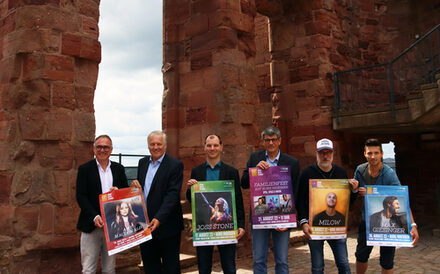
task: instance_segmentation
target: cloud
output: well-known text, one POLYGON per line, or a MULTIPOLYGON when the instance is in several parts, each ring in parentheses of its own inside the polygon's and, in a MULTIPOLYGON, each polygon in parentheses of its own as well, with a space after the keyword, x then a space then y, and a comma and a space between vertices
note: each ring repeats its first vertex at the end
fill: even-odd
POLYGON ((99 24, 100 30, 100 41, 102 45, 102 61, 100 65, 97 86, 94 100, 96 124, 96 134, 107 134, 112 137, 114 144, 114 153, 147 154, 147 147, 146 136, 153 130, 161 129, 161 104, 163 89, 162 75, 161 71, 162 59, 162 1, 156 0, 149 0, 147 5, 145 1, 138 0, 130 1, 129 5, 123 1, 108 0, 100 2, 101 16, 99 24))

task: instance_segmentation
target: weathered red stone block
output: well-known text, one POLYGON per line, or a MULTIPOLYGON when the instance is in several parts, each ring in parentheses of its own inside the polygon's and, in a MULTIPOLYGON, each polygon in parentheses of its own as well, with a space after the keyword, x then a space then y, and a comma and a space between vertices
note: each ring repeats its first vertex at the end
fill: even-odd
POLYGON ((72 172, 68 171, 53 171, 54 179, 55 177, 56 194, 56 198, 54 202, 55 204, 60 205, 67 205, 71 203, 72 199, 71 185, 74 184, 71 174, 73 175, 72 172))
POLYGON ((37 158, 39 162, 42 167, 48 167, 52 168, 56 170, 71 170, 73 163, 73 151, 71 146, 67 143, 55 143, 53 144, 50 143, 46 144, 42 144, 37 147, 37 153, 36 151, 37 158))
POLYGON ((75 100, 75 89, 74 85, 70 83, 58 82, 54 82, 52 85, 52 102, 53 106, 57 107, 70 109, 72 110, 76 107, 75 100))
POLYGON ((54 212, 53 205, 48 203, 44 203, 40 205, 40 210, 38 228, 38 233, 43 234, 49 234, 53 233, 54 229, 54 212))
POLYGON ((348 62, 344 57, 338 54, 330 54, 329 59, 332 64, 343 67, 347 67, 349 63, 348 62))
POLYGON ((238 49, 243 52, 245 53, 246 58, 253 57, 256 55, 256 47, 254 37, 254 35, 252 34, 247 33, 243 32, 238 32, 238 49))
POLYGON ((46 130, 46 140, 70 141, 72 136, 72 116, 71 112, 60 110, 53 110, 55 111, 50 111, 47 117, 46 130))
POLYGON ((185 23, 184 28, 185 32, 185 36, 188 38, 204 33, 208 31, 210 27, 208 18, 209 18, 207 14, 198 14, 191 16, 191 17, 189 21, 185 23))
POLYGON ((79 213, 76 207, 67 206, 65 207, 55 207, 54 231, 57 234, 71 234, 76 232, 76 225, 79 213))
POLYGON ((75 92, 76 106, 79 111, 92 112, 94 111, 93 103, 94 93, 94 89, 89 87, 85 87, 77 86, 75 84, 75 92))
POLYGON ((48 55, 44 57, 45 64, 45 68, 44 77, 51 80, 59 80, 64 81, 73 82, 74 78, 74 71, 75 65, 74 61, 71 57, 63 56, 58 56, 48 55))
POLYGON ((30 80, 38 78, 41 78, 42 72, 44 65, 44 59, 42 55, 36 54, 25 54, 23 58, 23 79, 26 80, 30 80))
POLYGON ((38 204, 44 202, 52 202, 55 198, 54 183, 54 179, 52 173, 45 169, 32 170, 28 169, 20 169, 15 171, 15 173, 11 187, 11 199, 14 205, 38 204))
POLYGON ((94 156, 93 151, 93 142, 80 142, 80 143, 72 145, 73 150, 74 154, 74 160, 75 166, 74 164, 74 169, 76 169, 81 165, 93 159, 94 156))
POLYGON ((20 108, 26 104, 33 106, 40 106, 45 108, 50 107, 50 89, 48 83, 44 80, 33 80, 24 82, 22 85, 19 84, 14 87, 16 88, 11 89, 9 94, 11 102, 16 109, 20 108))
MULTIPOLYGON (((78 247, 68 248, 63 248, 57 249, 51 246, 50 245, 49 249, 41 251, 41 258, 40 263, 38 269, 38 273, 54 274, 59 273, 81 273, 81 262, 80 253, 78 247)), ((136 265, 134 262, 130 265, 136 265)), ((69 237, 69 241, 71 241, 69 237)), ((119 264, 116 265, 119 266, 119 264)))
POLYGON ((92 142, 94 141, 95 133, 95 119, 93 113, 83 113, 75 112, 73 118, 73 122, 75 134, 75 138, 77 141, 92 142))
POLYGON ((0 141, 5 141, 7 137, 8 133, 10 119, 8 113, 4 111, 0 111, 0 141))
POLYGON ((201 35, 195 36, 191 41, 191 50, 193 54, 197 52, 208 51, 213 49, 226 48, 235 48, 238 42, 237 33, 233 30, 229 28, 219 28, 210 31, 201 35))
POLYGON ((308 36, 317 34, 328 35, 326 36, 330 35, 331 29, 331 25, 326 21, 317 21, 315 22, 309 22, 305 24, 305 29, 307 37, 308 36))
MULTIPOLYGON (((50 238, 49 242, 47 243, 47 247, 49 247, 52 249, 64 248, 68 248, 72 247, 77 249, 78 248, 78 244, 80 241, 80 234, 76 233, 78 234, 72 235, 73 234, 65 235, 54 235, 54 236, 50 238)), ((79 273, 75 271, 74 271, 74 273, 79 273)), ((69 213, 72 214, 76 214, 74 213, 69 213)), ((70 263, 69 261, 69 265, 70 267, 70 263)))
POLYGON ((185 126, 185 111, 183 108, 173 109, 167 108, 163 114, 163 115, 165 119, 163 119, 163 124, 164 128, 181 128, 185 126))
POLYGON ((23 0, 25 1, 17 0, 9 0, 9 9, 11 9, 26 5, 44 5, 51 4, 55 6, 58 6, 60 2, 60 0, 23 0))
POLYGON ((79 9, 80 13, 92 18, 97 21, 99 20, 99 2, 92 0, 79 0, 76 2, 79 9))
POLYGON ((198 70, 203 68, 212 66, 212 56, 211 52, 200 52, 202 53, 195 54, 191 56, 191 70, 198 70))
POLYGON ((19 112, 19 124, 23 139, 26 140, 41 140, 45 137, 44 134, 45 129, 47 112, 41 109, 25 109, 20 111, 19 112))
POLYGON ((15 208, 14 217, 14 225, 13 223, 14 230, 14 234, 22 236, 28 236, 36 232, 38 225, 39 207, 33 206, 29 206, 25 207, 19 207, 15 208))
POLYGON ((7 56, 13 55, 19 53, 31 53, 35 52, 58 53, 60 46, 59 32, 51 30, 33 30, 22 30, 14 32, 6 36, 4 42, 4 48, 3 53, 7 56), (23 41, 28 41, 24 44, 23 41))
POLYGON ((81 40, 82 40, 81 36, 66 33, 62 33, 62 54, 70 55, 75 56, 80 56, 81 44, 81 40))
POLYGON ((82 39, 81 46, 80 56, 79 57, 87 59, 98 62, 98 64, 101 60, 101 46, 100 42, 94 39, 91 39, 83 37, 82 39))
POLYGON ((15 21, 16 15, 16 14, 17 13, 13 12, 11 13, 5 17, 0 17, 2 18, 0 21, 0 36, 3 36, 7 34, 12 32, 15 29, 16 25, 15 21))
POLYGON ((257 13, 256 7, 254 3, 254 1, 244 0, 240 0, 240 9, 243 14, 245 14, 249 15, 253 17, 255 17, 257 13))
POLYGON ((9 168, 9 147, 8 143, 4 141, 0 141, 0 151, 2 151, 2 153, 0 153, 0 170, 8 170, 9 168))
POLYGON ((334 43, 334 39, 333 38, 329 36, 317 35, 313 35, 310 40, 311 41, 311 45, 309 45, 313 48, 324 48, 331 49, 334 43))
POLYGON ((64 11, 56 7, 48 5, 43 5, 39 6, 33 5, 28 5, 16 10, 16 25, 17 29, 19 28, 30 29, 53 29, 62 31, 75 33, 81 31, 81 21, 80 16, 74 13, 64 11))
POLYGON ((302 81, 311 80, 319 78, 319 66, 310 66, 306 67, 295 69, 290 72, 290 83, 294 83, 302 81))
POLYGON ((227 27, 244 32, 253 33, 254 27, 254 17, 241 13, 236 10, 219 10, 214 13, 210 14, 209 21, 209 29, 213 29, 220 26, 227 27))
POLYGON ((97 40, 99 36, 99 29, 97 21, 89 17, 83 16, 82 15, 82 19, 83 33, 87 34, 88 36, 97 40))
POLYGON ((7 205, 0 205, 0 228, 2 232, 2 235, 8 236, 12 236, 13 234, 13 224, 12 224, 14 217, 15 207, 7 205))
POLYGON ((206 112, 206 107, 198 107, 200 108, 196 108, 188 109, 186 112, 186 124, 187 126, 201 124, 205 123, 207 121, 206 112))
POLYGON ((0 172, 0 205, 8 205, 9 203, 9 199, 11 191, 12 177, 14 176, 9 172, 5 171, 1 171, 3 172, 0 172))
MULTIPOLYGON (((167 24, 179 24, 184 23, 184 22, 188 17, 189 19, 191 8, 191 1, 189 0, 181 0, 183 1, 179 1, 165 2, 165 4, 164 9, 167 11, 164 19, 164 23, 167 24)), ((194 14, 196 13, 191 13, 194 14)))
POLYGON ((98 74, 98 63, 94 61, 90 61, 85 59, 76 59, 75 63, 76 65, 74 77, 75 79, 75 84, 79 86, 95 88, 98 74))

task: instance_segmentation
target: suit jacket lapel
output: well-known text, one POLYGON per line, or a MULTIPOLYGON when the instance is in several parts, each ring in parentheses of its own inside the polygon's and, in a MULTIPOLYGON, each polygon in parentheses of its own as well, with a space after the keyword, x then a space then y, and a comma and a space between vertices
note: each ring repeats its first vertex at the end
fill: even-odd
POLYGON ((92 173, 95 178, 92 179, 94 179, 93 181, 97 183, 98 191, 99 189, 99 194, 102 194, 102 187, 100 177, 98 166, 96 160, 97 159, 94 159, 92 164, 93 172, 94 173, 92 173))
MULTIPOLYGON (((226 172, 226 168, 224 164, 222 163, 220 167, 219 180, 225 180, 224 177, 225 179, 227 175, 226 172)), ((206 175, 206 172, 205 173, 206 175)))
POLYGON ((154 190, 154 189, 159 182, 163 176, 167 171, 168 161, 166 153, 157 171, 153 179, 149 192, 148 197, 154 190))

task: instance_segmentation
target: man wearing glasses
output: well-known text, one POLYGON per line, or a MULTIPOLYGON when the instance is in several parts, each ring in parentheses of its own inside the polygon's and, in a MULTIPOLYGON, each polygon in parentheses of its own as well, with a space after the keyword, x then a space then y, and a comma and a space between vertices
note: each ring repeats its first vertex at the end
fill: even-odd
MULTIPOLYGON (((251 154, 247 163, 247 167, 244 171, 241 181, 242 188, 246 189, 250 187, 249 176, 249 168, 256 167, 263 169, 267 169, 272 166, 290 166, 292 187, 294 194, 294 201, 296 200, 296 196, 298 184, 299 172, 299 161, 291 156, 280 152, 281 137, 279 129, 273 126, 268 126, 261 134, 264 144, 265 150, 254 152, 251 154)), ((288 260, 288 251, 290 231, 286 228, 278 228, 276 229, 251 229, 253 250, 253 269, 255 274, 267 273, 267 256, 269 245, 270 236, 272 235, 274 257, 276 265, 275 268, 275 273, 289 273, 288 260)))
POLYGON ((115 273, 115 256, 108 256, 105 235, 103 230, 104 222, 100 215, 99 195, 111 191, 115 189, 128 187, 128 185, 124 167, 120 164, 109 160, 112 150, 112 139, 107 135, 100 135, 95 140, 93 150, 95 158, 79 167, 76 184, 76 195, 77 201, 81 210, 77 226, 81 233, 80 247, 81 255, 82 273, 96 273, 99 256, 101 254, 102 273, 115 273))

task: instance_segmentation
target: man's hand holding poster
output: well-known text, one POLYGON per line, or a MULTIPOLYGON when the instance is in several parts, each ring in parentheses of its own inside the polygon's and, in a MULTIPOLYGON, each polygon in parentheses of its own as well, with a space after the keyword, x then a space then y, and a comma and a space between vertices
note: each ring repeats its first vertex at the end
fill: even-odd
POLYGON ((235 203, 235 190, 233 181, 199 181, 198 183, 191 186, 193 241, 193 245, 198 246, 217 245, 237 243, 237 221, 235 203))
POLYGON ((251 200, 253 202, 252 213, 252 225, 253 229, 284 228, 296 227, 296 220, 295 207, 290 172, 290 167, 286 166, 275 166, 264 170, 257 168, 249 168, 251 200))
POLYGON ((104 228, 109 255, 113 255, 149 240, 152 238, 150 230, 148 227, 148 218, 141 190, 137 188, 123 188, 99 195, 100 201, 101 215, 104 221, 104 228))
POLYGON ((347 222, 349 209, 350 189, 349 184, 347 180, 321 179, 310 179, 309 182, 309 213, 312 233, 311 235, 311 239, 339 239, 346 238, 347 234, 347 222))
POLYGON ((381 186, 366 186, 365 205, 365 214, 367 237, 367 245, 372 246, 411 246, 410 223, 407 221, 410 220, 410 211, 407 186, 381 186))

